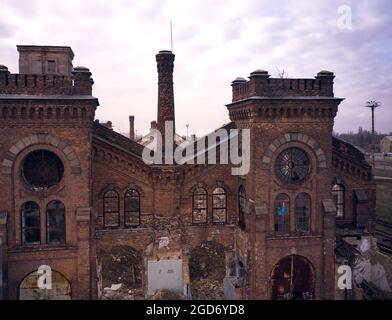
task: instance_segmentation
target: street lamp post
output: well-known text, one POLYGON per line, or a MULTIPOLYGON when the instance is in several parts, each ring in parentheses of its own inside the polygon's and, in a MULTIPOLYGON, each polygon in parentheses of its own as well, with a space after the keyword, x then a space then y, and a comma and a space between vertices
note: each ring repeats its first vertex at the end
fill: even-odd
POLYGON ((372 100, 369 101, 368 100, 365 107, 367 107, 371 109, 372 115, 372 144, 371 148, 372 152, 372 156, 373 168, 375 165, 375 154, 374 156, 375 150, 375 133, 374 114, 374 109, 380 106, 380 103, 372 100))

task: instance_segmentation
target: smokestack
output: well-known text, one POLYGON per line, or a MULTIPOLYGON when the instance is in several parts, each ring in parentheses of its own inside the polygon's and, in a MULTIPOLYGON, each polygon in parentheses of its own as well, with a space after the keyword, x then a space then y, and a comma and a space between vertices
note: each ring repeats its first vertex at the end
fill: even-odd
POLYGON ((129 137, 131 140, 135 140, 134 123, 134 118, 136 118, 132 115, 130 115, 129 118, 129 137))
MULTIPOLYGON (((159 52, 156 56, 158 75, 158 102, 157 125, 157 129, 161 132, 162 136, 162 141, 165 141, 165 136, 170 135, 174 137, 175 129, 174 97, 173 84, 173 75, 174 63, 175 55, 170 51, 165 50, 159 52), (165 132, 165 121, 173 121, 173 132, 169 133, 165 132)), ((163 149, 165 145, 163 142, 163 149)))

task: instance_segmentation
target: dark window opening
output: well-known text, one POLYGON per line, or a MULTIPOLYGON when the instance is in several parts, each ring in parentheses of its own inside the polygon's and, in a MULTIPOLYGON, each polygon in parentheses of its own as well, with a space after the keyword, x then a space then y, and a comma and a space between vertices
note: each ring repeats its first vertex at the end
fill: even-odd
POLYGON ((117 192, 113 190, 109 190, 104 194, 103 201, 103 209, 104 227, 118 227, 120 223, 119 208, 119 197, 117 192))
POLYGON ((47 242, 50 244, 63 244, 66 242, 65 219, 65 205, 60 201, 56 200, 50 202, 47 206, 46 210, 47 224, 47 242))
POLYGON ((34 202, 30 201, 23 204, 22 209, 22 240, 23 244, 40 244, 40 212, 38 204, 34 202))

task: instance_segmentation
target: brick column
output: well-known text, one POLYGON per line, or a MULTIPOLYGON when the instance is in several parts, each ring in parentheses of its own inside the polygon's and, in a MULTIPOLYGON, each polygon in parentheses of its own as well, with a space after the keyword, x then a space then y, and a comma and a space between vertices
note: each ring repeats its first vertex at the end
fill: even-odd
POLYGON ((0 300, 1 300, 5 299, 5 295, 7 282, 6 277, 6 255, 7 233, 7 212, 3 211, 0 211, 0 300))
POLYGON ((336 205, 332 199, 322 200, 323 212, 323 255, 323 281, 321 285, 322 286, 321 299, 334 299, 335 287, 335 254, 334 250, 335 246, 335 237, 336 215, 336 205))
POLYGON ((91 283, 92 279, 91 268, 91 250, 90 246, 91 234, 91 223, 90 225, 91 217, 91 207, 85 208, 78 208, 76 211, 76 215, 77 229, 76 227, 77 237, 78 254, 77 263, 77 285, 76 292, 72 292, 72 299, 91 299, 96 294, 91 292, 91 283))

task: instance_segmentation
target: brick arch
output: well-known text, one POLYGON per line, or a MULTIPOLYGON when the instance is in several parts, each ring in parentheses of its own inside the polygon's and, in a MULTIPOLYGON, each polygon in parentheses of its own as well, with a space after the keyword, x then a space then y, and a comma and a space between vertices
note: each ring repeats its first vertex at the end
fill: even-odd
POLYGON ((133 189, 139 192, 140 197, 144 197, 145 195, 144 191, 142 187, 140 187, 140 185, 134 183, 130 183, 122 190, 124 194, 129 190, 133 189))
POLYGON ((2 173, 5 175, 10 175, 12 171, 12 167, 15 159, 20 152, 28 147, 38 144, 44 144, 52 146, 62 151, 66 158, 70 164, 72 174, 81 174, 81 168, 80 161, 72 147, 64 141, 56 137, 46 133, 35 133, 21 139, 12 146, 7 152, 2 162, 2 173))
POLYGON ((270 169, 271 160, 273 153, 282 145, 291 142, 299 142, 303 143, 307 145, 312 149, 313 149, 315 153, 317 158, 318 168, 326 168, 326 157, 323 151, 319 145, 316 140, 310 137, 305 134, 299 133, 288 133, 276 139, 270 144, 266 151, 262 160, 262 169, 270 169))
POLYGON ((223 188, 225 191, 227 196, 231 196, 232 195, 232 191, 226 183, 222 180, 217 180, 213 186, 212 184, 211 190, 211 194, 215 189, 216 188, 223 188))

